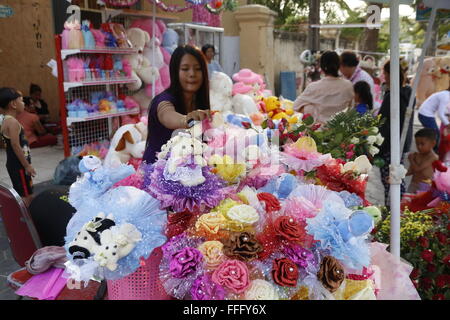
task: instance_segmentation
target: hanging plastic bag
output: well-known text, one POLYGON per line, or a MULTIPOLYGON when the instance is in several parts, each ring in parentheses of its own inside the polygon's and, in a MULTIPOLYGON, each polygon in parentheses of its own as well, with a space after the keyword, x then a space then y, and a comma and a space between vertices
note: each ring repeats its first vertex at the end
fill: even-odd
POLYGON ((70 185, 76 181, 77 177, 81 174, 79 170, 78 165, 82 157, 78 156, 72 156, 61 160, 55 170, 54 177, 54 183, 58 185, 70 185))

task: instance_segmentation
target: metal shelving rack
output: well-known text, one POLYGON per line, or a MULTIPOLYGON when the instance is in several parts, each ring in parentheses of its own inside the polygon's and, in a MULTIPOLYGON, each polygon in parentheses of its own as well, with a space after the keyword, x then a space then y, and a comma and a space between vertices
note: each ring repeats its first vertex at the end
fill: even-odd
MULTIPOLYGON (((85 117, 68 117, 66 105, 76 99, 82 99, 89 100, 90 93, 96 91, 113 91, 117 97, 119 93, 130 95, 134 93, 126 88, 125 84, 135 82, 130 79, 93 80, 78 82, 67 82, 67 68, 65 68, 65 59, 71 55, 102 54, 130 54, 135 53, 135 49, 119 49, 103 48, 88 50, 90 49, 62 50, 61 37, 57 34, 55 37, 56 51, 56 57, 58 68, 58 86, 60 101, 60 113, 64 147, 64 153, 65 157, 72 155, 74 148, 78 148, 86 144, 107 139, 108 141, 114 131, 114 127, 118 127, 120 116, 134 114, 138 114, 139 110, 129 110, 122 112, 96 114, 85 117)), ((100 10, 96 9, 83 8, 82 11, 93 12, 100 15, 102 23, 108 21, 123 24, 127 29, 134 19, 143 18, 155 18, 164 20, 166 23, 178 20, 178 18, 174 16, 163 14, 156 14, 146 11, 127 9, 116 9, 104 8, 100 10)))

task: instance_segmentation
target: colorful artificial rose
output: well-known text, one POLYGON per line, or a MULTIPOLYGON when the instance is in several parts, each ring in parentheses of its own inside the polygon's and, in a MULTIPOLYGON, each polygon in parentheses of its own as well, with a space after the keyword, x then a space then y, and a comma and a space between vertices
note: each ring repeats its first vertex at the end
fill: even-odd
POLYGON ((420 244, 423 248, 427 248, 429 247, 429 243, 428 239, 422 236, 421 238, 420 236, 418 240, 420 244))
POLYGON ((191 288, 190 293, 193 300, 223 300, 225 296, 225 291, 221 286, 217 284, 212 281, 210 276, 205 274, 198 277, 194 282, 191 288))
POLYGON ((345 278, 344 270, 342 266, 337 259, 331 256, 325 256, 322 261, 320 267, 319 271, 317 275, 318 280, 322 283, 324 287, 332 293, 336 291, 340 286, 345 278))
POLYGON ((435 280, 436 286, 439 288, 443 288, 450 285, 450 275, 444 274, 442 275, 438 275, 435 280))
POLYGON ((423 250, 421 254, 422 259, 423 259, 428 262, 432 262, 434 255, 433 251, 429 250, 431 249, 425 249, 427 250, 423 250))
POLYGON ((253 234, 246 232, 235 232, 230 235, 229 239, 224 241, 224 252, 227 256, 241 260, 247 262, 257 259, 259 254, 263 249, 260 243, 256 239, 253 234))
POLYGON ((196 227, 197 232, 203 233, 207 235, 210 234, 218 234, 222 227, 223 229, 226 224, 226 220, 223 216, 222 214, 215 212, 209 212, 211 213, 204 214, 199 217, 195 224, 195 229, 196 227))
POLYGON ((274 259, 272 269, 272 277, 275 283, 281 286, 286 287, 295 287, 297 284, 299 273, 297 265, 291 260, 287 258, 282 258, 280 259, 274 259))
POLYGON ((313 262, 314 260, 314 256, 312 252, 300 246, 295 244, 291 244, 291 245, 284 247, 283 251, 287 258, 291 259, 298 266, 302 268, 307 268, 309 264, 313 262))
POLYGON ((248 300, 277 300, 280 298, 279 297, 274 286, 269 282, 261 279, 256 279, 251 282, 250 288, 249 286, 248 290, 245 292, 245 299, 248 300))
POLYGON ((206 241, 199 245, 197 248, 202 254, 207 266, 210 270, 215 268, 222 263, 225 259, 225 257, 223 251, 223 244, 219 241, 206 241))
POLYGON ((257 211, 252 207, 248 205, 242 204, 233 207, 227 211, 226 216, 227 218, 237 222, 244 225, 250 225, 256 223, 259 219, 259 215, 257 211))
POLYGON ((278 199, 272 194, 264 192, 260 192, 262 193, 258 193, 257 198, 258 196, 258 200, 265 203, 265 209, 268 213, 273 212, 279 211, 281 209, 281 205, 278 199))
POLYGON ((169 264, 169 270, 173 277, 178 278, 183 278, 192 273, 196 271, 202 261, 203 257, 200 251, 194 248, 188 247, 180 250, 173 254, 169 264))
POLYGON ((288 241, 299 242, 303 240, 306 234, 305 229, 306 223, 290 216, 280 216, 274 221, 273 226, 275 231, 279 236, 288 241))
POLYGON ((228 289, 237 294, 241 294, 250 286, 250 282, 248 269, 246 264, 238 260, 228 260, 219 265, 212 275, 212 280, 216 283, 228 289))

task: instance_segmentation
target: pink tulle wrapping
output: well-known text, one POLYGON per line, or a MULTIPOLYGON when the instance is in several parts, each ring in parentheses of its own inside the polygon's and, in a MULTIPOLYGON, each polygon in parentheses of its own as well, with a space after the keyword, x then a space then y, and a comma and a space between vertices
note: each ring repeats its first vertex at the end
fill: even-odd
POLYGON ((299 150, 295 147, 290 146, 286 146, 284 152, 281 152, 280 156, 280 160, 289 167, 295 170, 302 170, 308 172, 313 170, 313 169, 322 165, 327 161, 331 159, 331 155, 329 154, 322 155, 322 153, 299 150))
POLYGON ((412 266, 398 259, 386 250, 387 244, 375 242, 370 243, 371 261, 371 268, 375 270, 379 271, 379 275, 375 277, 375 283, 379 290, 377 297, 378 300, 420 300, 420 297, 409 276, 413 269, 412 266))
POLYGON ((321 208, 316 207, 312 202, 307 199, 303 197, 292 197, 292 198, 285 200, 282 207, 281 212, 282 215, 291 215, 301 220, 305 220, 306 219, 315 217, 318 212, 321 208))

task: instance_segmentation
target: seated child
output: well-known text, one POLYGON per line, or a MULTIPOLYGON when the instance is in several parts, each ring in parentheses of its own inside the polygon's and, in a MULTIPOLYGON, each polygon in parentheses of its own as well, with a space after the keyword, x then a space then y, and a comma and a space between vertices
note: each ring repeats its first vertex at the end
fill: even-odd
POLYGON ((26 137, 29 143, 30 148, 34 148, 41 147, 49 145, 54 145, 58 142, 56 136, 49 134, 46 130, 42 125, 37 114, 31 113, 27 111, 30 105, 30 98, 24 98, 25 110, 17 115, 17 119, 20 123, 24 129, 26 137))
POLYGON ((407 175, 412 175, 412 179, 408 189, 408 193, 415 193, 418 191, 420 182, 429 183, 433 176, 434 169, 433 171, 432 163, 436 160, 438 160, 438 156, 434 153, 433 149, 436 143, 436 134, 434 130, 429 128, 423 128, 416 132, 415 136, 416 146, 418 151, 408 155, 410 166, 407 175))
POLYGON ((356 104, 357 104, 355 108, 361 115, 365 113, 369 110, 373 110, 373 98, 371 92, 371 90, 369 84, 365 81, 359 81, 354 84, 354 99, 356 104))

